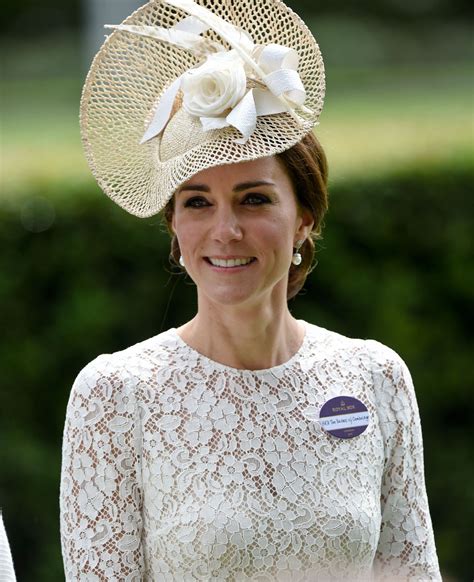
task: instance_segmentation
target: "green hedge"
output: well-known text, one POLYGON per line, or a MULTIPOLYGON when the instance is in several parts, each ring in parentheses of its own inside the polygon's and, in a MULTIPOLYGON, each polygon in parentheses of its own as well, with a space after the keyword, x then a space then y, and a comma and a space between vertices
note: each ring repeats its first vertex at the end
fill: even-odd
MULTIPOLYGON (((99 353, 117 350, 190 319, 195 309, 194 287, 185 277, 172 275, 168 259, 169 242, 158 217, 139 220, 120 210, 93 186, 87 193, 70 185, 55 192, 38 190, 0 208, 0 299, 2 307, 0 358, 2 401, 0 425, 0 503, 13 549, 19 580, 37 582, 63 580, 58 527, 58 493, 62 430, 69 389, 80 368, 99 353)), ((376 338, 397 350, 407 362, 415 381, 423 426, 427 486, 442 571, 454 580, 468 580, 472 574, 468 509, 474 507, 469 468, 469 415, 473 380, 471 334, 474 321, 468 308, 474 285, 473 258, 470 252, 473 171, 468 167, 445 167, 379 179, 334 184, 331 189, 331 206, 316 268, 301 295, 290 303, 294 315, 350 336, 376 338)))

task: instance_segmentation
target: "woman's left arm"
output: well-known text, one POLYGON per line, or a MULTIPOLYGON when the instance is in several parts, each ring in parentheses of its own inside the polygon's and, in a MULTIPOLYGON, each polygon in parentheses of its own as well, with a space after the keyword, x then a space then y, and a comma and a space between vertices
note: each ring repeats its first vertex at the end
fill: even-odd
POLYGON ((373 340, 369 340, 372 370, 380 424, 385 446, 385 461, 381 489, 381 512, 382 516, 379 539, 374 564, 374 573, 377 580, 421 582, 441 580, 425 483, 422 432, 417 400, 410 372, 398 354, 389 348, 373 340))

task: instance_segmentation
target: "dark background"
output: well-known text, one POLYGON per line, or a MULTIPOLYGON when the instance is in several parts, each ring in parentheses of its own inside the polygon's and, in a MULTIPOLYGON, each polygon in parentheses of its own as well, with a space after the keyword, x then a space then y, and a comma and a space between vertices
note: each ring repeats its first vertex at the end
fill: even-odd
MULTIPOLYGON (((325 59, 328 85, 326 104, 317 132, 329 156, 331 204, 316 267, 302 293, 289 305, 296 316, 352 337, 374 338, 395 348, 408 364, 415 382, 423 429, 427 488, 441 568, 445 580, 469 582, 473 578, 471 525, 474 521, 472 475, 473 304, 472 199, 473 172, 472 59, 472 3, 446 0, 314 1, 287 2, 303 16, 316 35, 325 59)), ((0 392, 0 499, 19 581, 48 582, 63 580, 60 550, 58 502, 62 427, 70 387, 79 370, 99 353, 116 351, 190 319, 195 310, 194 287, 183 275, 173 275, 168 259, 169 243, 159 217, 138 220, 115 207, 99 190, 88 171, 81 149, 77 117, 81 87, 95 43, 104 33, 92 19, 100 4, 111 11, 108 21, 117 23, 132 10, 110 0, 85 3, 23 0, 2 2, 2 128, 0 218, 0 392)))

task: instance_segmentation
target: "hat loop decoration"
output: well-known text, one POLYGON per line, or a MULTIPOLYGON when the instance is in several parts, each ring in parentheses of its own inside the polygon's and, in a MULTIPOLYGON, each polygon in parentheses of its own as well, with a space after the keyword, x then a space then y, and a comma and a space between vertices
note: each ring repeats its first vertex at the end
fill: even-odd
POLYGON ((299 57, 294 49, 272 43, 265 46, 256 45, 249 34, 214 14, 206 8, 197 4, 192 0, 163 0, 168 4, 190 14, 171 28, 129 25, 106 25, 106 27, 156 39, 188 50, 196 56, 206 60, 198 66, 186 71, 168 87, 157 103, 153 117, 140 143, 144 143, 160 135, 169 120, 175 100, 180 90, 183 92, 183 106, 187 112, 200 118, 204 132, 233 126, 243 135, 234 142, 241 144, 246 143, 255 129, 258 116, 270 115, 288 112, 299 122, 295 109, 300 106, 307 114, 312 112, 304 105, 306 93, 298 72, 299 57), (211 29, 232 47, 227 51, 222 44, 205 39, 200 35, 211 29))
POLYGON ((94 59, 83 87, 80 111, 81 136, 88 164, 103 191, 115 202, 131 214, 141 217, 153 216, 162 210, 180 185, 201 171, 216 166, 254 160, 284 152, 313 130, 323 106, 325 87, 324 65, 317 42, 303 21, 281 0, 150 0, 120 23, 114 26, 94 59))

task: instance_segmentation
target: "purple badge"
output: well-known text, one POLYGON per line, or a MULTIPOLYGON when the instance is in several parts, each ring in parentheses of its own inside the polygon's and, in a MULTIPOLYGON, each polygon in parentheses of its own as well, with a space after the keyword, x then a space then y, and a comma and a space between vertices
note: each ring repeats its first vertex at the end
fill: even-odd
POLYGON ((327 432, 332 435, 339 438, 352 438, 357 436, 365 431, 369 423, 369 413, 367 407, 359 400, 350 396, 339 396, 329 400, 322 406, 319 417, 320 426, 327 432))

